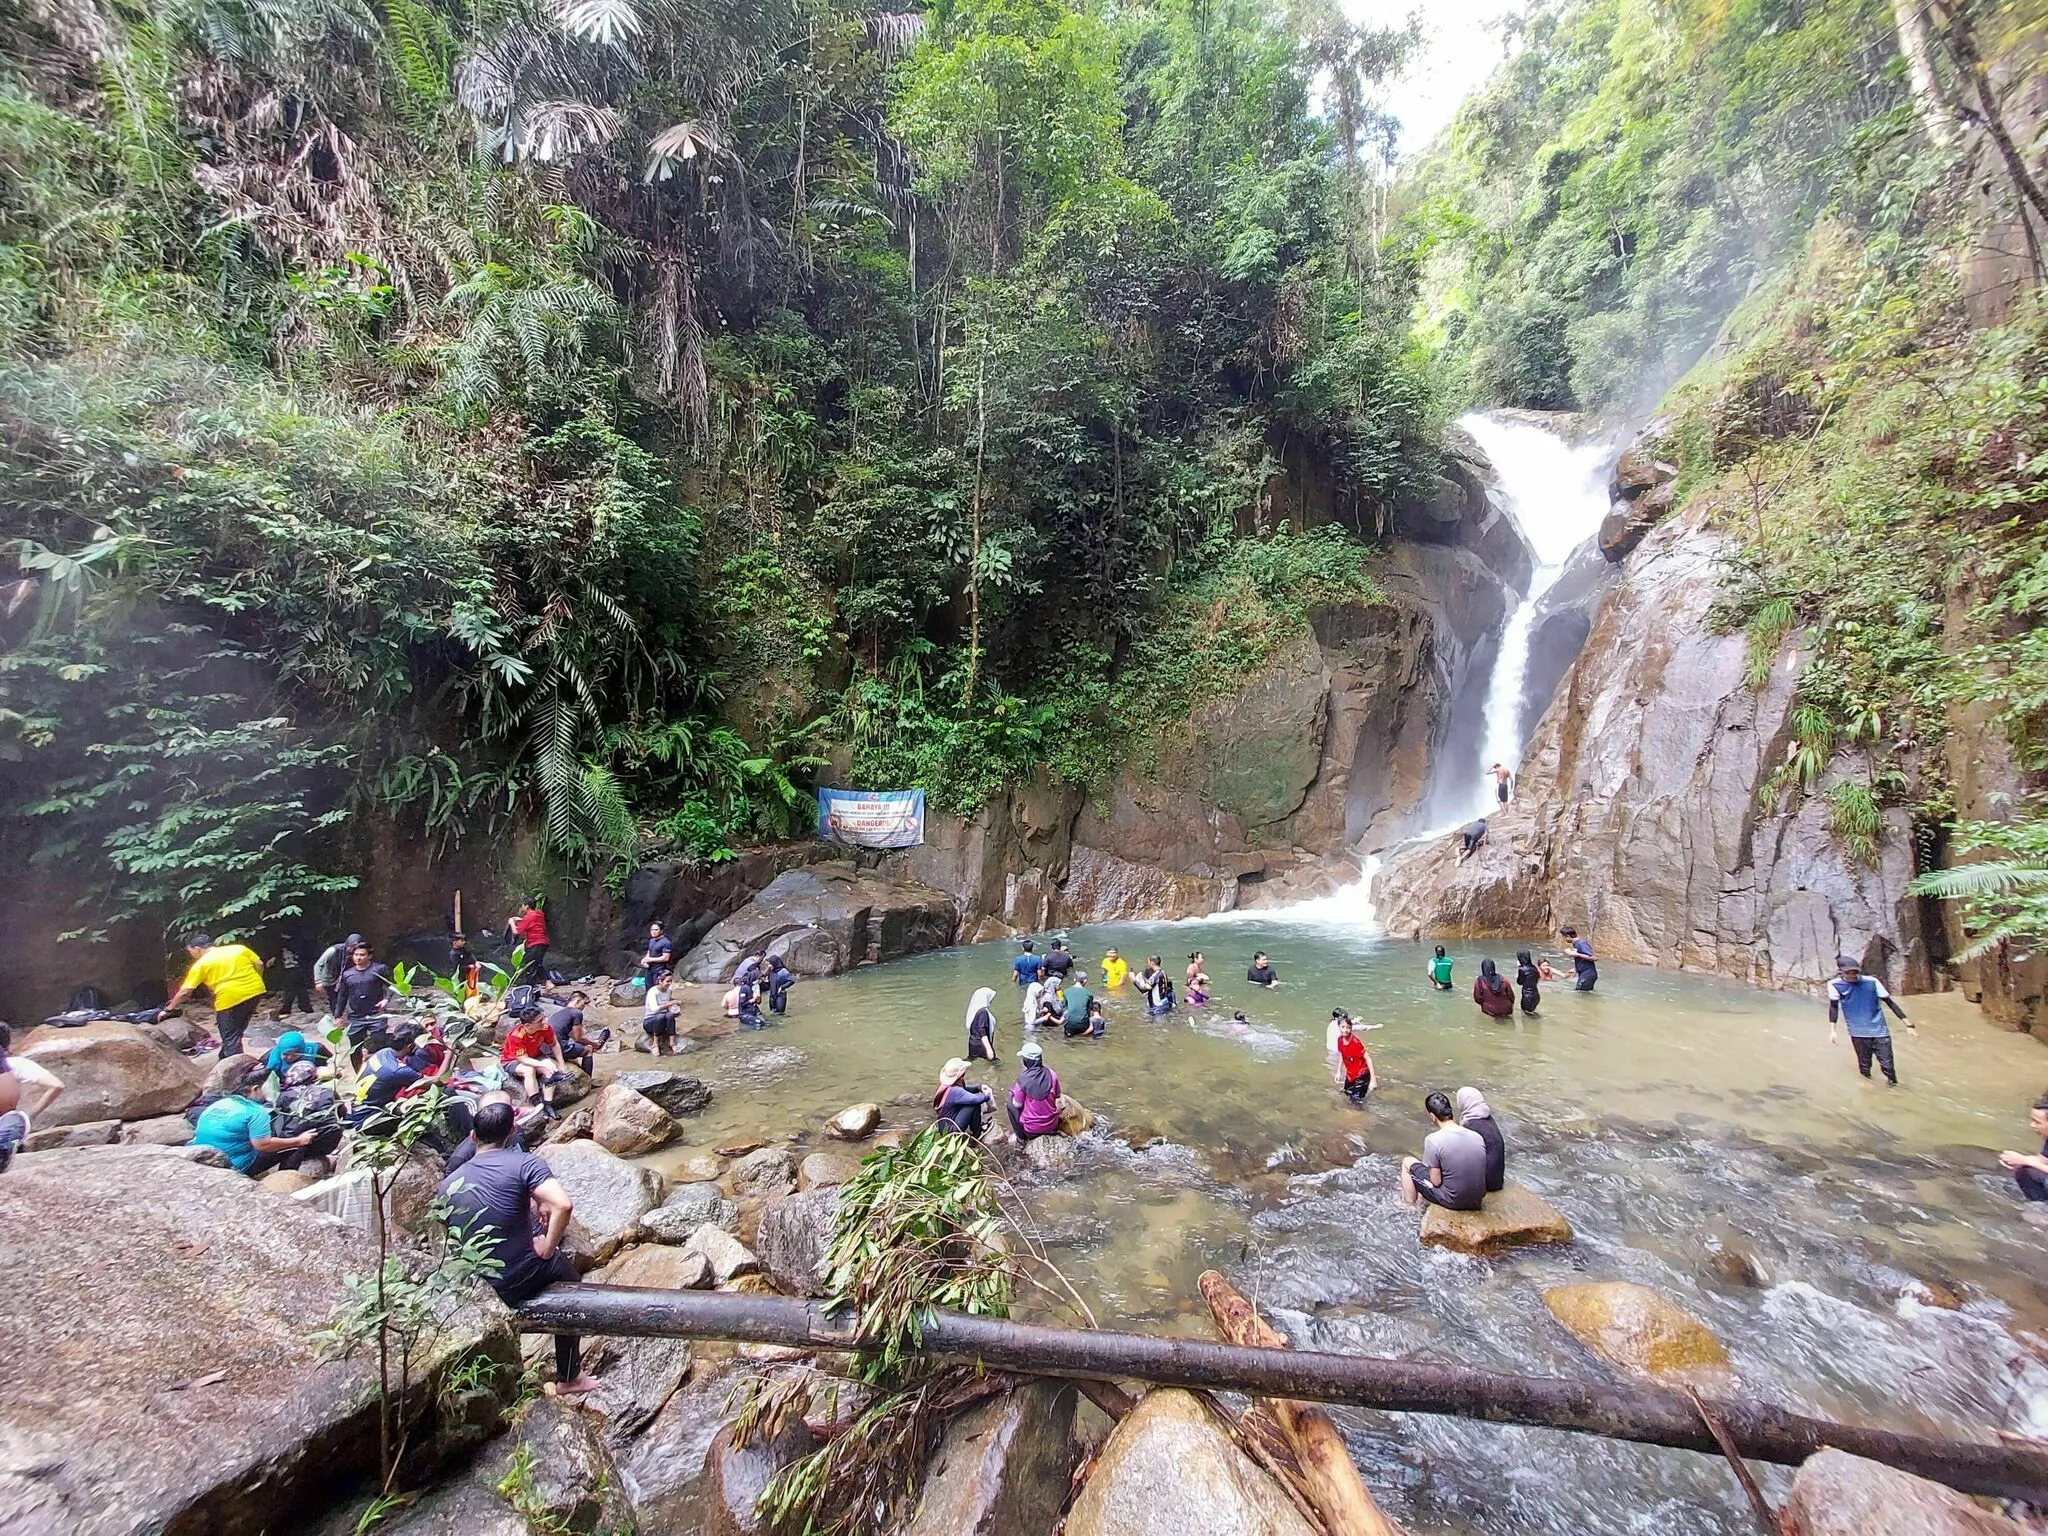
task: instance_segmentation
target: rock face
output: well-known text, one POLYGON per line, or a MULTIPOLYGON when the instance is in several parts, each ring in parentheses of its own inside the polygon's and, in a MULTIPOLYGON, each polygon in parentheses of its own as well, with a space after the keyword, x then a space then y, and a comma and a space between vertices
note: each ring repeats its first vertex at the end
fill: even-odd
POLYGON ((1564 1217, 1544 1200, 1511 1181, 1501 1191, 1485 1195, 1483 1210, 1475 1212, 1452 1211, 1434 1204, 1426 1208, 1419 1233, 1422 1245, 1486 1258, 1518 1247, 1568 1243, 1573 1237, 1572 1229, 1564 1217))
POLYGON ((1545 1306, 1559 1322, 1604 1359, 1624 1370, 1656 1379, 1680 1381, 1702 1390, 1724 1393, 1734 1388, 1735 1378, 1723 1345, 1706 1326, 1653 1288, 1623 1282, 1596 1282, 1555 1287, 1542 1293, 1545 1306))
POLYGON ((590 1136, 603 1148, 622 1157, 638 1156, 656 1150, 674 1137, 676 1127, 669 1113, 651 1099, 616 1081, 599 1091, 594 1102, 590 1136))
POLYGON ((1162 1389, 1149 1392, 1108 1438, 1066 1521, 1066 1536, 1186 1536, 1198 1532, 1232 1533, 1236 1536, 1314 1536, 1279 1484, 1237 1447, 1198 1398, 1185 1391, 1162 1389))
POLYGON ((38 1126, 63 1126, 108 1119, 130 1121, 180 1114, 206 1085, 207 1069, 132 1025, 113 1021, 100 1021, 73 1028, 38 1027, 19 1039, 15 1049, 62 1079, 66 1089, 38 1121, 38 1126))
POLYGON ((966 1412, 950 1423, 929 1467, 916 1509, 905 1529, 905 1536, 1041 1536, 1057 1525, 1075 1453, 1071 1436, 1076 1394, 1072 1388, 1038 1380, 966 1412))
POLYGON ((712 1100, 712 1090, 698 1078, 656 1070, 641 1070, 619 1074, 612 1080, 615 1084, 628 1088, 652 1101, 673 1118, 700 1113, 712 1100))
POLYGON ((823 1265, 835 1234, 841 1195, 835 1186, 784 1197, 768 1204, 761 1214, 756 1240, 763 1268, 779 1290, 793 1296, 825 1296, 823 1265))
POLYGON ((589 1140, 545 1145, 538 1152, 570 1194, 574 1205, 568 1236, 571 1249, 591 1262, 602 1262, 631 1240, 643 1218, 661 1199, 662 1181, 655 1171, 631 1164, 589 1140))
POLYGON ((1782 650, 1761 693, 1745 687, 1745 635, 1715 633, 1709 619, 1726 545, 1716 533, 1681 517, 1656 526, 1629 560, 1582 653, 1543 717, 1522 764, 1517 800, 1492 820, 1489 836, 1470 860, 1458 863, 1456 839, 1442 839, 1389 860, 1372 893, 1393 934, 1536 936, 1568 923, 1589 936, 1603 959, 1710 971, 1769 986, 1812 986, 1832 976, 1837 953, 1853 954, 1897 991, 1925 988, 1931 973, 1917 900, 1903 894, 1913 872, 1908 819, 1901 809, 1885 812, 1872 867, 1854 863, 1828 833, 1829 806, 1821 793, 1792 798, 1780 808, 1760 810, 1759 791, 1791 741, 1792 699, 1803 657, 1794 640, 1782 650))
POLYGON ((1784 1536, 2023 1536, 2026 1527, 1989 1512, 1948 1487, 1833 1449, 1824 1449, 1802 1463, 1781 1516, 1784 1536))
POLYGON ((855 870, 851 865, 823 865, 782 873, 744 907, 716 925, 677 967, 678 978, 699 983, 728 982, 742 959, 751 954, 781 953, 794 975, 817 977, 946 946, 957 936, 960 914, 954 898, 931 888, 855 870))
MULTIPOLYGON (((35 1274, 66 1301, 57 1327, 48 1308, 15 1300, 0 1307, 0 1357, 35 1366, 12 1371, 0 1402, 0 1529, 26 1536, 103 1536, 140 1531, 294 1530, 349 1478, 369 1473, 376 1456, 374 1356, 322 1362, 311 1333, 342 1308, 345 1278, 372 1270, 375 1250, 362 1235, 264 1191, 242 1176, 194 1165, 170 1149, 116 1146, 20 1159, 0 1183, 0 1259, 16 1274, 35 1274)), ((459 1315, 427 1361, 421 1378, 434 1382, 462 1351, 481 1348, 508 1364, 517 1357, 498 1308, 459 1315)))

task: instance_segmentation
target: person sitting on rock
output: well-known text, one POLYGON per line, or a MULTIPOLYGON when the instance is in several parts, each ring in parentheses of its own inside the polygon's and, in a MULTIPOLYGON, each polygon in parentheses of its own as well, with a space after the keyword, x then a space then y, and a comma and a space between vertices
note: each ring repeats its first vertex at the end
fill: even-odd
POLYGON ((283 1033, 265 1057, 266 1072, 282 1077, 292 1064, 301 1061, 309 1061, 317 1066, 329 1060, 330 1053, 324 1044, 307 1036, 301 1031, 294 1030, 283 1033))
POLYGON ((538 1005, 529 1004, 523 1010, 508 1034, 501 1051, 501 1064, 522 1086, 529 1102, 538 1099, 543 1107, 543 1114, 550 1119, 559 1117, 554 1102, 556 1086, 570 1072, 554 1033, 541 1018, 538 1005))
POLYGON ((495 1104, 511 1107, 514 1114, 514 1125, 506 1144, 513 1149, 523 1152, 531 1150, 532 1142, 545 1129, 546 1121, 537 1112, 522 1116, 510 1093, 503 1090, 490 1090, 477 1098, 474 1106, 465 1110, 462 1138, 449 1153, 444 1166, 444 1173, 452 1173, 476 1155, 477 1149, 474 1132, 474 1117, 484 1109, 495 1104))
POLYGON ((188 938, 185 948, 191 962, 183 981, 167 1002, 164 1011, 173 1013, 195 991, 204 987, 211 992, 216 1017, 215 1026, 221 1060, 242 1054, 242 1039, 255 1008, 267 989, 262 961, 253 949, 237 944, 216 944, 211 936, 200 932, 188 938))
POLYGON ((1488 824, 1484 817, 1465 824, 1461 829, 1461 851, 1459 857, 1461 863, 1470 858, 1487 835, 1488 824))
POLYGON ((201 1111, 194 1130, 193 1144, 214 1148, 238 1171, 253 1177, 281 1168, 295 1168, 302 1157, 320 1155, 311 1151, 320 1134, 311 1129, 287 1136, 273 1135, 272 1110, 256 1096, 269 1073, 261 1061, 249 1060, 232 1080, 228 1092, 201 1111))
POLYGON ((992 1092, 984 1086, 967 1086, 964 1081, 970 1064, 963 1058, 951 1058, 942 1067, 933 1101, 938 1124, 950 1130, 980 1140, 986 1131, 986 1113, 993 1100, 992 1092))
POLYGON ((62 1081, 29 1057, 11 1055, 11 1028, 0 1022, 0 1173, 5 1171, 15 1153, 24 1146, 32 1130, 32 1119, 43 1113, 64 1089, 62 1081))
POLYGON ((1007 1108, 1011 1125, 1019 1143, 1058 1133, 1060 1085, 1056 1074, 1043 1063, 1043 1049, 1034 1041, 1028 1041, 1019 1050, 1020 1074, 1010 1093, 1007 1108))
MULTIPOLYGON (((488 1283, 507 1306, 517 1307, 553 1284, 577 1282, 576 1267, 562 1245, 573 1213, 573 1200, 546 1162, 536 1155, 509 1147, 515 1116, 509 1102, 481 1105, 474 1117, 475 1154, 441 1180, 437 1194, 447 1202, 449 1231, 467 1243, 482 1245, 498 1265, 488 1283)), ((561 1394, 581 1394, 594 1390, 598 1382, 582 1373, 580 1337, 560 1333, 555 1338, 556 1380, 551 1389, 561 1394)))
POLYGON ((476 989, 481 963, 466 934, 458 931, 451 933, 449 943, 448 977, 465 996, 472 994, 476 989))
POLYGON ((656 972, 644 998, 643 1031, 652 1053, 659 1056, 675 1053, 676 1018, 670 973, 666 971, 656 972))
POLYGON ((1425 1108, 1436 1128, 1424 1140, 1422 1159, 1403 1158, 1400 1171, 1400 1185, 1404 1202, 1411 1206, 1424 1202, 1459 1211, 1479 1211, 1486 1191, 1486 1146, 1480 1135, 1455 1123, 1451 1099, 1440 1091, 1432 1091, 1425 1100, 1425 1108))
POLYGON ((315 1137, 290 1163, 298 1171, 324 1177, 330 1170, 330 1161, 344 1139, 346 1124, 338 1095, 332 1086, 319 1080, 317 1066, 307 1059, 291 1063, 283 1072, 273 1116, 273 1131, 280 1137, 295 1137, 310 1131, 315 1137))
POLYGON ((549 1026, 555 1035, 565 1060, 583 1067, 585 1071, 594 1073, 594 1056, 610 1038, 610 1030, 599 1028, 593 1037, 586 1024, 586 1011, 591 1005, 590 993, 577 989, 570 994, 566 1005, 554 1011, 549 1017, 549 1026))
POLYGON ((1504 1019, 1512 1016, 1515 1006, 1514 988, 1499 974, 1496 962, 1490 958, 1481 960, 1480 975, 1475 981, 1472 994, 1474 1001, 1489 1018, 1504 1019))
POLYGON ((1490 1193, 1504 1189, 1506 1151, 1503 1136, 1483 1095, 1475 1088, 1467 1086, 1457 1089, 1455 1102, 1458 1124, 1479 1135, 1486 1149, 1485 1190, 1490 1193))
POLYGON ((797 979, 788 968, 782 955, 770 953, 765 962, 765 984, 770 1012, 778 1016, 786 1015, 788 992, 796 983, 797 979))
POLYGON ((2029 1203, 2048 1202, 2048 1094, 2044 1094, 2029 1110, 2030 1133, 2043 1140, 2040 1155, 2007 1150, 1998 1155, 2002 1166, 2013 1173, 2020 1195, 2029 1203))

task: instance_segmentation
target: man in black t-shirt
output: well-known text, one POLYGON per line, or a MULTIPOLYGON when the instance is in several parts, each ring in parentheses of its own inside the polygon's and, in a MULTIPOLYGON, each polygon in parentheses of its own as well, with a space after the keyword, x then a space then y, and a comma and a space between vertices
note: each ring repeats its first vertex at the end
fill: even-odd
POLYGON ((592 1070, 589 1062, 610 1037, 610 1030, 600 1028, 594 1037, 586 1030, 585 1011, 590 1005, 590 994, 579 989, 571 994, 568 1005, 553 1012, 548 1021, 566 1062, 583 1064, 586 1071, 592 1070))
POLYGON ((337 977, 332 989, 336 1017, 346 1020, 348 1036, 353 1043, 361 1045, 371 1033, 370 1020, 380 1013, 393 984, 390 974, 384 966, 373 962, 372 953, 367 944, 359 944, 353 950, 350 966, 337 977))
POLYGON ((1047 977, 1065 978, 1073 968, 1074 959, 1066 947, 1064 938, 1054 938, 1047 954, 1043 957, 1042 970, 1047 977))
POLYGON ((647 985, 651 987, 655 974, 673 968, 673 942, 666 936, 664 922, 657 920, 650 923, 650 936, 642 958, 640 974, 647 985))
MULTIPOLYGON (((473 1157, 443 1179, 437 1192, 449 1203, 449 1230, 468 1239, 485 1239, 488 1252, 501 1266, 489 1283, 506 1305, 516 1307, 552 1284, 577 1280, 575 1266, 561 1245, 573 1211, 573 1200, 542 1158, 507 1147, 515 1115, 509 1103, 491 1103, 477 1109, 472 1133, 478 1150, 473 1157), (544 1229, 536 1233, 536 1216, 545 1221, 544 1229)), ((557 1393, 580 1394, 593 1390, 598 1382, 582 1374, 579 1336, 556 1335, 557 1393)))
POLYGON ((1247 972, 1247 979, 1252 983, 1269 989, 1280 985, 1279 978, 1270 964, 1266 952, 1260 951, 1255 954, 1253 961, 1247 972))

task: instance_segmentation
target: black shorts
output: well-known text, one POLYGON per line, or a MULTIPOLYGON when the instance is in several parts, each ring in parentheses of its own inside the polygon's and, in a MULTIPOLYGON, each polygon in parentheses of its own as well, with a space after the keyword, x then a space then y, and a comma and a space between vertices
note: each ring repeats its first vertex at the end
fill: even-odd
POLYGON ((1478 1204, 1466 1205, 1455 1204, 1445 1195, 1440 1187, 1428 1181, 1428 1168, 1418 1163, 1410 1175, 1419 1196, 1424 1202, 1450 1210, 1476 1211, 1481 1208, 1478 1204))

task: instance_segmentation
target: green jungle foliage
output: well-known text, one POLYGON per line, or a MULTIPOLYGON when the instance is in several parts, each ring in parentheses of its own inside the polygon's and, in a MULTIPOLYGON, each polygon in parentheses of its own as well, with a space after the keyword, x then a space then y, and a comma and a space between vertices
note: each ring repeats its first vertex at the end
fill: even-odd
POLYGON ((826 0, 702 1, 0 0, 0 826, 8 846, 89 875, 95 926, 126 918, 244 933, 344 889, 361 819, 387 815, 450 842, 538 824, 553 850, 584 866, 670 847, 701 858, 809 828, 812 775, 839 748, 859 783, 925 782, 940 806, 970 807, 1034 763, 1086 783, 1119 761, 1133 699, 1185 713, 1203 677, 1165 637, 1227 599, 1212 640, 1229 666, 1299 619, 1305 581, 1368 597, 1363 560, 1396 498, 1432 479, 1441 410, 1407 328, 1414 272, 1375 249, 1372 180, 1388 126, 1366 103, 1411 38, 1347 24, 1335 6, 982 0, 899 14, 826 0), (1263 490, 1289 446, 1330 463, 1343 527, 1278 544, 1263 490))

